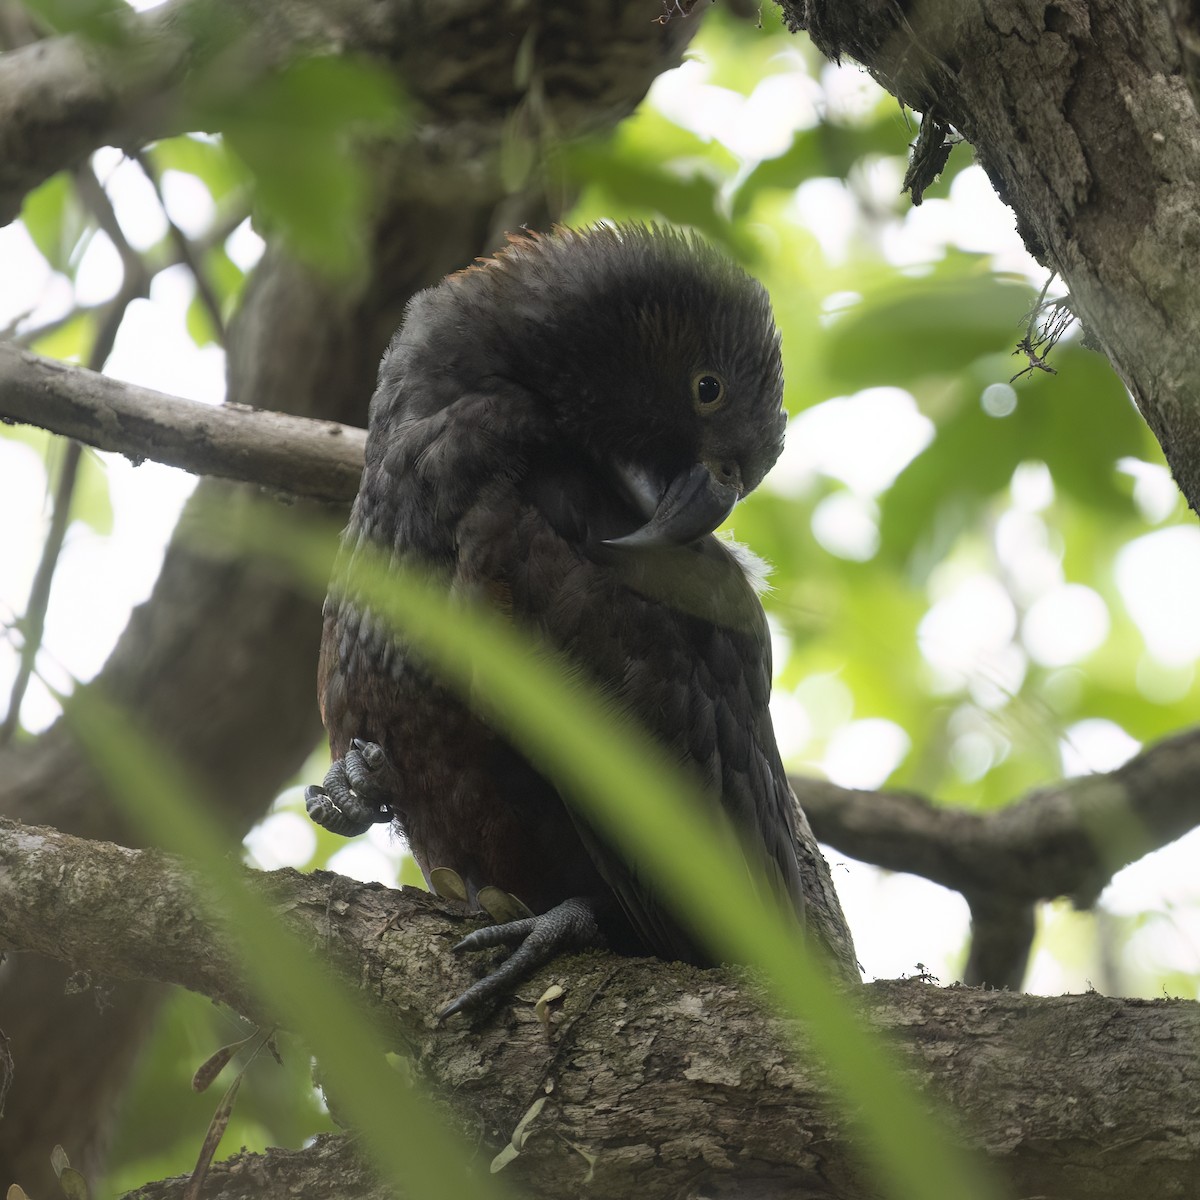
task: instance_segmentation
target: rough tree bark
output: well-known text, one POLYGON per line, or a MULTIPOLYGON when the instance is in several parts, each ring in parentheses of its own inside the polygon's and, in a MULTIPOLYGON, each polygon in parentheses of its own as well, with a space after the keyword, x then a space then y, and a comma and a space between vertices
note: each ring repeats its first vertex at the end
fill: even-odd
MULTIPOLYGON (((428 1084, 452 1094, 485 1164, 504 1144, 536 1098, 549 1096, 505 1176, 534 1198, 755 1196, 768 1200, 852 1200, 877 1194, 868 1180, 852 1123, 832 1100, 827 1080, 805 1051, 803 1034, 771 1014, 746 974, 590 953, 551 965, 487 1021, 436 1023, 437 1006, 460 986, 465 965, 449 949, 464 925, 453 905, 410 888, 397 892, 327 874, 288 871, 245 874, 295 932, 346 968, 346 976, 385 1014, 387 1027, 428 1084), (567 988, 547 1034, 531 1003, 554 980, 567 988)), ((1047 999, 969 988, 942 989, 911 979, 868 985, 855 1000, 870 1023, 890 1034, 904 1070, 1010 1184, 1012 1195, 1121 1200, 1140 1193, 1164 1198, 1193 1196, 1200 1150, 1194 1098, 1200 1083, 1200 1007, 1188 1002, 1120 1000, 1094 994, 1047 999)), ((256 1000, 231 965, 223 930, 197 918, 197 888, 170 858, 0 822, 0 944, 31 946, 100 975, 148 977, 189 987, 262 1019, 256 1000)), ((327 1139, 299 1153, 242 1157, 214 1169, 206 1195, 311 1196, 315 1170, 338 1170, 338 1197, 383 1195, 338 1139, 327 1139)), ((138 1190, 141 1199, 181 1196, 185 1180, 171 1180, 138 1190)))

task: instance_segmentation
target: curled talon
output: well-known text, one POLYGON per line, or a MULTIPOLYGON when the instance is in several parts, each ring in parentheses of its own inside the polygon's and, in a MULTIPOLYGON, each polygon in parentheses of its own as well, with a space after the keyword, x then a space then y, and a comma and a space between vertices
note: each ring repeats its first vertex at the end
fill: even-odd
POLYGON ((333 763, 320 786, 310 785, 305 792, 306 811, 314 823, 340 836, 350 837, 362 834, 374 824, 391 821, 394 814, 379 786, 378 773, 387 761, 384 752, 377 743, 355 738, 345 756, 333 763))
POLYGON ((378 743, 368 742, 362 739, 354 738, 351 743, 354 750, 357 751, 366 769, 371 772, 377 771, 386 763, 386 757, 382 748, 378 743))

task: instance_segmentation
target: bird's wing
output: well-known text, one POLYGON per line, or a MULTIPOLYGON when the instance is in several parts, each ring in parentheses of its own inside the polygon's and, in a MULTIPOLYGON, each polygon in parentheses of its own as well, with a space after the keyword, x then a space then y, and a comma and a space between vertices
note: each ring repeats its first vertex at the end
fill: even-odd
MULTIPOLYGON (((509 584, 514 617, 530 621, 640 723, 697 784, 697 804, 718 803, 744 841, 748 864, 803 916, 803 888, 797 859, 794 802, 777 750, 768 708, 771 680, 771 651, 766 619, 753 586, 737 558, 721 540, 711 537, 678 549, 635 550, 602 546, 609 522, 629 519, 612 508, 620 502, 586 464, 531 472, 509 584)), ((646 945, 659 956, 704 962, 710 959, 666 904, 648 871, 618 852, 568 803, 588 851, 646 945)))

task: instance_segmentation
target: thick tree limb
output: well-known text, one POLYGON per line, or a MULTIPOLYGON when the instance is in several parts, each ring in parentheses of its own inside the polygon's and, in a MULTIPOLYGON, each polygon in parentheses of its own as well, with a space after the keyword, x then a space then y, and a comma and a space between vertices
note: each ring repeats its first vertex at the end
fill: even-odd
POLYGON ((334 422, 313 420, 234 404, 216 406, 165 395, 0 343, 0 419, 34 424, 100 449, 121 453, 137 461, 148 458, 198 474, 247 481, 294 495, 321 500, 345 502, 354 496, 361 471, 365 431, 334 422))
POLYGON ((14 218, 26 193, 57 171, 75 165, 98 146, 113 145, 133 152, 155 139, 193 129, 214 98, 227 106, 231 97, 301 54, 367 55, 385 64, 424 110, 417 135, 432 157, 404 181, 410 193, 420 187, 444 196, 442 175, 453 168, 467 189, 493 186, 504 116, 526 101, 529 83, 513 65, 523 54, 539 85, 539 106, 564 136, 613 124, 631 110, 656 72, 677 59, 696 25, 681 16, 657 25, 662 0, 643 0, 619 10, 588 4, 559 11, 459 0, 431 5, 409 0, 364 3, 353 0, 262 0, 251 6, 232 0, 171 0, 147 13, 122 17, 123 35, 115 47, 94 46, 74 36, 51 38, 0 56, 0 225, 14 218))
POLYGON ((1192 509, 1200 508, 1200 295, 1195 283, 1196 246, 1200 246, 1200 117, 1188 85, 1193 45, 1186 65, 1179 44, 1194 23, 1195 6, 1188 0, 1169 5, 1156 0, 1070 0, 1031 4, 1021 0, 779 0, 788 20, 830 57, 852 56, 901 101, 962 133, 973 145, 999 194, 1016 212, 1019 229, 1031 253, 1066 280, 1074 310, 1122 377, 1159 442, 1192 509))
MULTIPOLYGON (((585 1190, 596 1197, 752 1194, 759 1197, 858 1197, 874 1194, 861 1178, 854 1129, 833 1107, 819 1068, 792 1047, 792 1029, 764 1011, 754 989, 730 970, 711 971, 594 953, 558 962, 529 985, 518 999, 485 1021, 436 1024, 433 1013, 470 970, 449 949, 462 924, 441 900, 407 889, 397 892, 321 873, 306 876, 283 870, 254 879, 292 928, 348 968, 347 975, 388 1014, 398 1042, 414 1054, 423 1075, 483 1132, 482 1162, 499 1149, 536 1096, 550 1095, 521 1156, 508 1169, 531 1196, 578 1195, 588 1166, 576 1146, 594 1157, 594 1176, 585 1190), (565 985, 567 995, 547 1037, 530 1003, 552 979, 565 985)), ((861 992, 870 1023, 891 1032, 905 1070, 956 1118, 956 1125, 1011 1181, 1015 1194, 1114 1198, 1188 1195, 1200 1168, 1200 1123, 1193 1100, 1200 1085, 1200 1007, 1183 1001, 1118 1001, 1093 994, 1050 999, 910 982, 874 984, 861 992)), ((188 986, 235 1005, 254 1006, 230 965, 224 932, 197 915, 194 889, 179 866, 164 855, 83 841, 46 829, 0 824, 0 946, 37 948, 92 974, 138 975, 188 986)))

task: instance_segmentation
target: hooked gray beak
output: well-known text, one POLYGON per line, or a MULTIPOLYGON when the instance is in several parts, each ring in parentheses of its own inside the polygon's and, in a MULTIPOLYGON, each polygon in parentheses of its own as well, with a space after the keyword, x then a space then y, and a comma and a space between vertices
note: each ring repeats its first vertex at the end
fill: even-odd
POLYGON ((641 469, 634 467, 618 467, 619 476, 637 505, 649 519, 646 524, 626 536, 605 540, 604 545, 626 547, 663 547, 685 545, 710 533, 726 519, 740 497, 740 476, 735 467, 726 468, 724 480, 718 479, 707 464, 698 463, 671 479, 665 488, 641 469))

